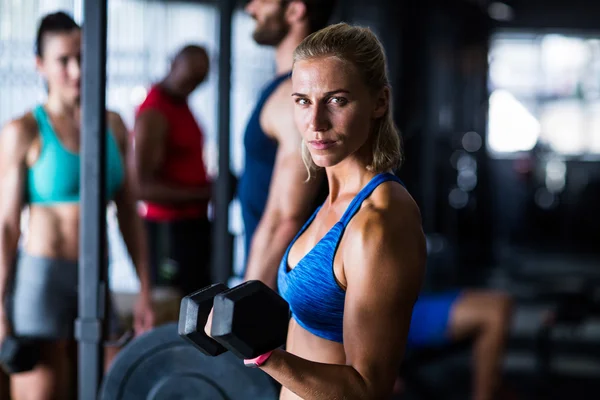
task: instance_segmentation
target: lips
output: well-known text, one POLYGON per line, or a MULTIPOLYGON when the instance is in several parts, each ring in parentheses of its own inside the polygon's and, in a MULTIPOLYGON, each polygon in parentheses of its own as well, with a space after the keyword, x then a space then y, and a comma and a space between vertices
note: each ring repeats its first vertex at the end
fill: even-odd
POLYGON ((324 150, 328 149, 332 147, 336 144, 336 141, 332 140, 312 140, 314 141, 309 141, 309 145, 314 149, 317 150, 324 150))

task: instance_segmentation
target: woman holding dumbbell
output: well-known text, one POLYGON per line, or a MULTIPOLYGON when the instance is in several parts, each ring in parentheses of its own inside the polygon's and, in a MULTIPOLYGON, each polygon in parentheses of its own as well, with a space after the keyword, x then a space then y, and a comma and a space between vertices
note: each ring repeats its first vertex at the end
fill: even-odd
MULTIPOLYGON (((316 168, 325 168, 330 190, 329 197, 307 222, 292 242, 282 260, 278 274, 278 291, 288 301, 292 313, 285 350, 278 349, 245 362, 259 367, 283 385, 281 399, 383 399, 391 396, 405 348, 413 307, 421 287, 426 259, 425 241, 418 208, 407 191, 391 172, 401 161, 399 136, 392 119, 390 91, 382 46, 370 30, 338 23, 310 35, 295 49, 292 82, 296 124, 303 136, 303 156, 310 175, 316 168)), ((205 331, 211 332, 211 319, 205 331)))
MULTIPOLYGON (((75 386, 75 345, 73 328, 78 308, 77 298, 79 237, 80 152, 81 28, 65 13, 54 13, 43 18, 37 35, 36 64, 48 87, 48 100, 5 126, 0 136, 0 273, 0 343, 9 336, 32 338, 39 344, 39 360, 32 371, 11 375, 12 399, 66 399, 75 386), (17 251, 20 234, 20 214, 25 205, 29 208, 28 234, 22 250, 17 251)), ((141 294, 135 308, 135 325, 138 332, 149 329, 153 323, 147 265, 147 251, 141 222, 138 218, 126 167, 127 131, 118 113, 107 112, 106 200, 116 202, 119 225, 141 281, 141 294)), ((116 316, 112 315, 110 326, 117 329, 116 316)))

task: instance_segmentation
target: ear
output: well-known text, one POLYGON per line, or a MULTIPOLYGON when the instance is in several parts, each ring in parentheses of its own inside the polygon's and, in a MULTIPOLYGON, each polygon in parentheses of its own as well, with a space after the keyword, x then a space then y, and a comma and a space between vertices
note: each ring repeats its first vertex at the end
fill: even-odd
POLYGON ((377 119, 382 117, 386 112, 389 108, 390 96, 390 90, 388 87, 384 87, 377 93, 372 114, 373 119, 377 119))
POLYGON ((303 1, 295 0, 291 0, 287 6, 285 13, 285 18, 288 23, 297 23, 301 21, 306 18, 307 14, 306 6, 303 1))
POLYGON ((40 56, 36 56, 35 59, 35 65, 38 72, 44 77, 46 77, 43 60, 42 59, 40 56))

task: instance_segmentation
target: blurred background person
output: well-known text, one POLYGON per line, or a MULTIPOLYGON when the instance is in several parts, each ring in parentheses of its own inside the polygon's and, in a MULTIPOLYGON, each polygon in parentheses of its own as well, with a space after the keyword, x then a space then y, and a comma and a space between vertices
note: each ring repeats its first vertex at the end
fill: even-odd
MULTIPOLYGON (((74 339, 74 324, 78 314, 78 272, 80 212, 80 185, 81 67, 81 29, 68 14, 58 12, 44 16, 40 22, 36 42, 36 65, 47 86, 48 96, 45 102, 5 125, 0 136, 0 226, 0 342, 10 335, 35 340, 40 359, 33 371, 15 374, 10 377, 12 399, 69 398, 74 388, 76 365, 76 343, 74 339), (26 205, 29 209, 28 234, 20 251, 18 247, 21 231, 21 212, 26 205)), ((128 147, 128 132, 119 114, 107 111, 106 158, 106 202, 115 201, 122 235, 138 273, 141 289, 134 311, 134 326, 139 335, 153 326, 146 239, 141 219, 137 216, 134 192, 126 162, 128 147)), ((116 337, 120 332, 118 317, 108 301, 109 336, 116 337)), ((112 347, 105 357, 107 366, 116 352, 112 347)))
POLYGON ((139 210, 144 220, 148 235, 152 281, 156 287, 174 287, 182 296, 211 283, 210 267, 211 253, 211 224, 208 218, 208 206, 211 195, 211 183, 207 175, 204 159, 204 134, 188 106, 188 97, 205 79, 209 70, 209 59, 205 48, 195 45, 187 45, 178 51, 171 64, 168 74, 158 83, 152 86, 146 98, 137 110, 134 133, 135 149, 132 158, 139 198, 143 203, 139 210))

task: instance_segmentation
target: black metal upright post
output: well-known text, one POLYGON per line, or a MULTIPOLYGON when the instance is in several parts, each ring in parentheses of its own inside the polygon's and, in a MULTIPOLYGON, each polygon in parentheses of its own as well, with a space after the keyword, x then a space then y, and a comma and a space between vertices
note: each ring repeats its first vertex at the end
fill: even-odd
POLYGON ((213 279, 218 282, 225 282, 231 276, 232 268, 232 244, 229 233, 229 205, 231 197, 230 156, 230 102, 231 80, 231 50, 232 22, 235 0, 222 0, 220 12, 219 55, 218 111, 219 115, 218 122, 218 129, 219 135, 218 144, 219 154, 218 159, 219 173, 215 187, 214 203, 215 207, 215 224, 213 246, 213 279))
POLYGON ((107 0, 88 0, 84 2, 83 16, 84 20, 82 58, 82 69, 81 164, 80 188, 81 187, 79 273, 78 279, 79 289, 78 318, 76 324, 76 334, 79 352, 78 399, 96 399, 103 373, 103 317, 106 292, 106 240, 105 177, 105 146, 106 126, 105 103, 106 65, 107 0))

